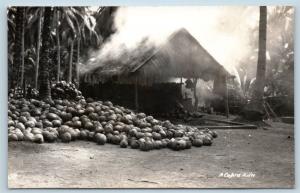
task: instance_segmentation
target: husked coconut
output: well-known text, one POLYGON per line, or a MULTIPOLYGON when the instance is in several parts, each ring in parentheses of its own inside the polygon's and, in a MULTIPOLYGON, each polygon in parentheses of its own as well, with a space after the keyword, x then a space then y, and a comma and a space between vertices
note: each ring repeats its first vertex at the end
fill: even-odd
POLYGON ((96 144, 103 145, 106 143, 107 139, 105 135, 100 133, 96 133, 94 137, 96 142, 98 143, 96 144))

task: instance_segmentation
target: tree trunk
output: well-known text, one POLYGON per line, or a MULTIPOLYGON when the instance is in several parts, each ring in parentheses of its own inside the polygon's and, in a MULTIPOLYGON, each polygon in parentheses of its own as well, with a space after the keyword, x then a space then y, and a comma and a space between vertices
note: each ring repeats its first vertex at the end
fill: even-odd
MULTIPOLYGON (((56 35, 57 51, 57 75, 56 79, 58 83, 60 80, 60 70, 61 66, 60 51, 60 41, 59 32, 59 28, 57 24, 56 29, 56 35)), ((60 17, 60 14, 58 10, 57 11, 57 19, 61 18, 60 17)), ((58 21, 57 22, 58 24, 58 21)))
MULTIPOLYGON (((25 8, 23 7, 19 7, 17 8, 16 19, 16 32, 15 37, 14 54, 12 70, 12 75, 11 88, 15 88, 15 84, 18 78, 18 70, 21 66, 22 67, 23 56, 22 49, 22 42, 24 38, 24 22, 25 8)), ((23 84, 19 85, 22 86, 22 85, 23 84)))
POLYGON ((40 84, 39 89, 40 97, 42 100, 51 99, 51 92, 49 76, 49 65, 50 57, 49 59, 50 47, 50 43, 51 39, 50 34, 52 18, 53 11, 52 13, 51 7, 46 7, 44 13, 44 23, 42 33, 42 38, 41 57, 39 78, 40 84))
POLYGON ((256 77, 256 81, 254 91, 254 100, 258 100, 257 101, 262 108, 264 89, 265 83, 266 63, 266 39, 267 19, 267 10, 266 6, 261 6, 260 9, 259 31, 259 40, 258 55, 258 59, 256 77))
POLYGON ((76 60, 77 58, 76 65, 76 78, 77 88, 79 88, 79 81, 80 83, 79 78, 79 66, 80 52, 80 38, 77 38, 77 55, 76 60))
POLYGON ((68 76, 68 82, 72 82, 72 71, 73 57, 73 46, 74 48, 73 39, 71 42, 70 49, 70 54, 69 63, 69 67, 68 71, 69 69, 68 73, 69 71, 68 76))
POLYGON ((246 118, 250 120, 262 120, 264 114, 263 99, 265 82, 266 62, 266 42, 267 20, 267 7, 265 6, 260 6, 259 30, 259 38, 258 55, 257 70, 256 75, 256 79, 253 93, 252 98, 250 102, 245 108, 243 113, 245 117, 246 118))
POLYGON ((197 88, 197 84, 198 80, 199 79, 195 78, 193 80, 193 87, 194 101, 194 109, 196 112, 198 107, 198 103, 197 88))
POLYGON ((35 73, 35 77, 34 88, 37 89, 38 89, 38 83, 39 67, 40 53, 41 39, 40 41, 41 35, 42 22, 43 14, 43 10, 42 8, 39 12, 38 29, 37 46, 37 51, 36 60, 35 73))
MULTIPOLYGON (((22 29, 22 38, 21 45, 22 43, 21 50, 21 78, 20 85, 24 88, 25 82, 24 81, 24 75, 25 71, 24 62, 24 45, 25 47, 24 42, 24 31, 25 33, 24 26, 24 21, 25 11, 23 14, 22 29)), ((23 93, 27 92, 25 90, 25 89, 23 89, 23 93)))

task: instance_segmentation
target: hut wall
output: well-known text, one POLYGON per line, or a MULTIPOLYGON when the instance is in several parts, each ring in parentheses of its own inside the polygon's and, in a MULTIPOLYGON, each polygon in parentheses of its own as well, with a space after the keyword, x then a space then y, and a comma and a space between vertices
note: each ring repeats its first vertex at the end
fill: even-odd
MULTIPOLYGON (((182 102, 181 85, 177 83, 157 83, 150 86, 140 85, 138 87, 138 96, 139 110, 148 113, 155 114, 169 112, 173 110, 176 106, 176 102, 182 102)), ((135 108, 135 104, 134 97, 135 96, 133 84, 118 84, 110 82, 111 83, 88 84, 84 82, 80 84, 82 94, 86 97, 92 97, 92 98, 105 101, 108 100, 116 104, 127 107, 133 109, 135 108)))

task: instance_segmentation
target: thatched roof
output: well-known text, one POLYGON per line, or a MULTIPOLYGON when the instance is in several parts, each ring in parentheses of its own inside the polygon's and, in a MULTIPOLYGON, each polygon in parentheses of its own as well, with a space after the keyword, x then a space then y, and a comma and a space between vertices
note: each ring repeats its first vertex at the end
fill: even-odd
POLYGON ((99 65, 85 73, 83 77, 86 82, 105 82, 111 80, 117 80, 120 82, 130 82, 135 81, 138 77, 139 82, 146 83, 163 82, 171 78, 200 78, 206 80, 213 80, 215 76, 219 76, 220 74, 229 75, 222 65, 217 62, 200 44, 186 29, 180 29, 171 35, 164 44, 157 48, 148 46, 142 43, 134 50, 130 52, 125 52, 118 56, 99 65))

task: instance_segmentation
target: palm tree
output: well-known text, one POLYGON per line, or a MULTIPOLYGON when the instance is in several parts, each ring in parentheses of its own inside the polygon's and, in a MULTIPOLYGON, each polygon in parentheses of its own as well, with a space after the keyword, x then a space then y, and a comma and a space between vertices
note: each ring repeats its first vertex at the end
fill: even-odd
POLYGON ((60 10, 56 10, 56 16, 55 14, 56 18, 56 22, 55 31, 56 36, 57 52, 57 72, 56 81, 59 82, 60 80, 61 58, 60 56, 61 54, 60 37, 59 34, 60 32, 59 27, 60 21, 59 23, 60 17, 60 10))
POLYGON ((37 41, 36 56, 35 73, 35 79, 34 86, 37 90, 38 86, 38 80, 39 64, 40 55, 41 39, 40 41, 41 33, 42 24, 43 14, 43 9, 42 7, 39 11, 38 20, 38 26, 37 41))
POLYGON ((9 87, 12 88, 13 88, 14 85, 13 84, 15 72, 14 58, 15 42, 16 22, 15 24, 16 8, 14 7, 9 7, 7 11, 8 29, 8 65, 9 63, 8 69, 9 87))
POLYGON ((259 106, 262 107, 264 90, 265 83, 266 63, 266 39, 267 19, 267 10, 266 6, 261 6, 260 9, 259 31, 259 40, 258 55, 258 59, 256 77, 256 82, 254 90, 254 98, 258 103, 259 106))
POLYGON ((43 18, 43 14, 44 8, 42 7, 28 7, 26 10, 26 31, 27 29, 26 38, 27 48, 32 48, 32 46, 34 46, 36 50, 34 66, 34 88, 38 89, 38 85, 39 65, 40 57, 41 37, 41 31, 43 18))
MULTIPOLYGON (((25 11, 25 7, 17 7, 16 16, 15 20, 16 26, 15 40, 14 49, 14 55, 13 60, 14 60, 13 64, 17 69, 21 68, 21 82, 20 80, 21 86, 23 86, 24 76, 24 23, 25 11)), ((15 73, 13 76, 14 78, 18 77, 15 73)), ((15 81, 15 80, 16 79, 12 80, 15 81)))
POLYGON ((49 69, 49 62, 50 44, 51 38, 50 34, 51 30, 51 24, 52 20, 53 12, 51 7, 45 7, 44 16, 44 23, 42 31, 42 41, 41 54, 40 69, 40 73, 39 78, 40 84, 39 88, 40 98, 43 100, 51 98, 51 92, 48 67, 49 69))
POLYGON ((80 23, 82 23, 84 19, 84 16, 85 12, 82 7, 55 7, 56 25, 56 31, 55 29, 57 48, 57 75, 56 80, 58 81, 60 80, 61 58, 60 60, 61 48, 62 47, 61 42, 66 42, 65 47, 69 47, 70 51, 69 57, 68 76, 68 81, 71 82, 72 80, 73 58, 74 46, 74 42, 80 35, 80 23))
POLYGON ((68 59, 69 58, 68 64, 67 80, 69 82, 75 82, 79 85, 79 69, 78 69, 80 58, 81 52, 81 48, 87 47, 91 46, 98 47, 102 41, 102 40, 99 36, 95 30, 96 20, 93 16, 88 13, 86 7, 64 7, 62 8, 56 8, 60 13, 60 18, 59 16, 60 21, 58 25, 58 30, 61 32, 56 34, 58 34, 57 38, 62 40, 60 41, 65 43, 65 45, 61 45, 57 47, 67 47, 69 51, 68 59), (59 35, 61 33, 61 38, 59 35))
POLYGON ((256 77, 253 94, 252 99, 250 102, 250 104, 245 107, 245 114, 247 119, 261 120, 264 114, 263 98, 264 92, 265 83, 266 63, 266 42, 267 20, 267 7, 265 6, 260 6, 259 30, 258 58, 257 67, 256 77))

